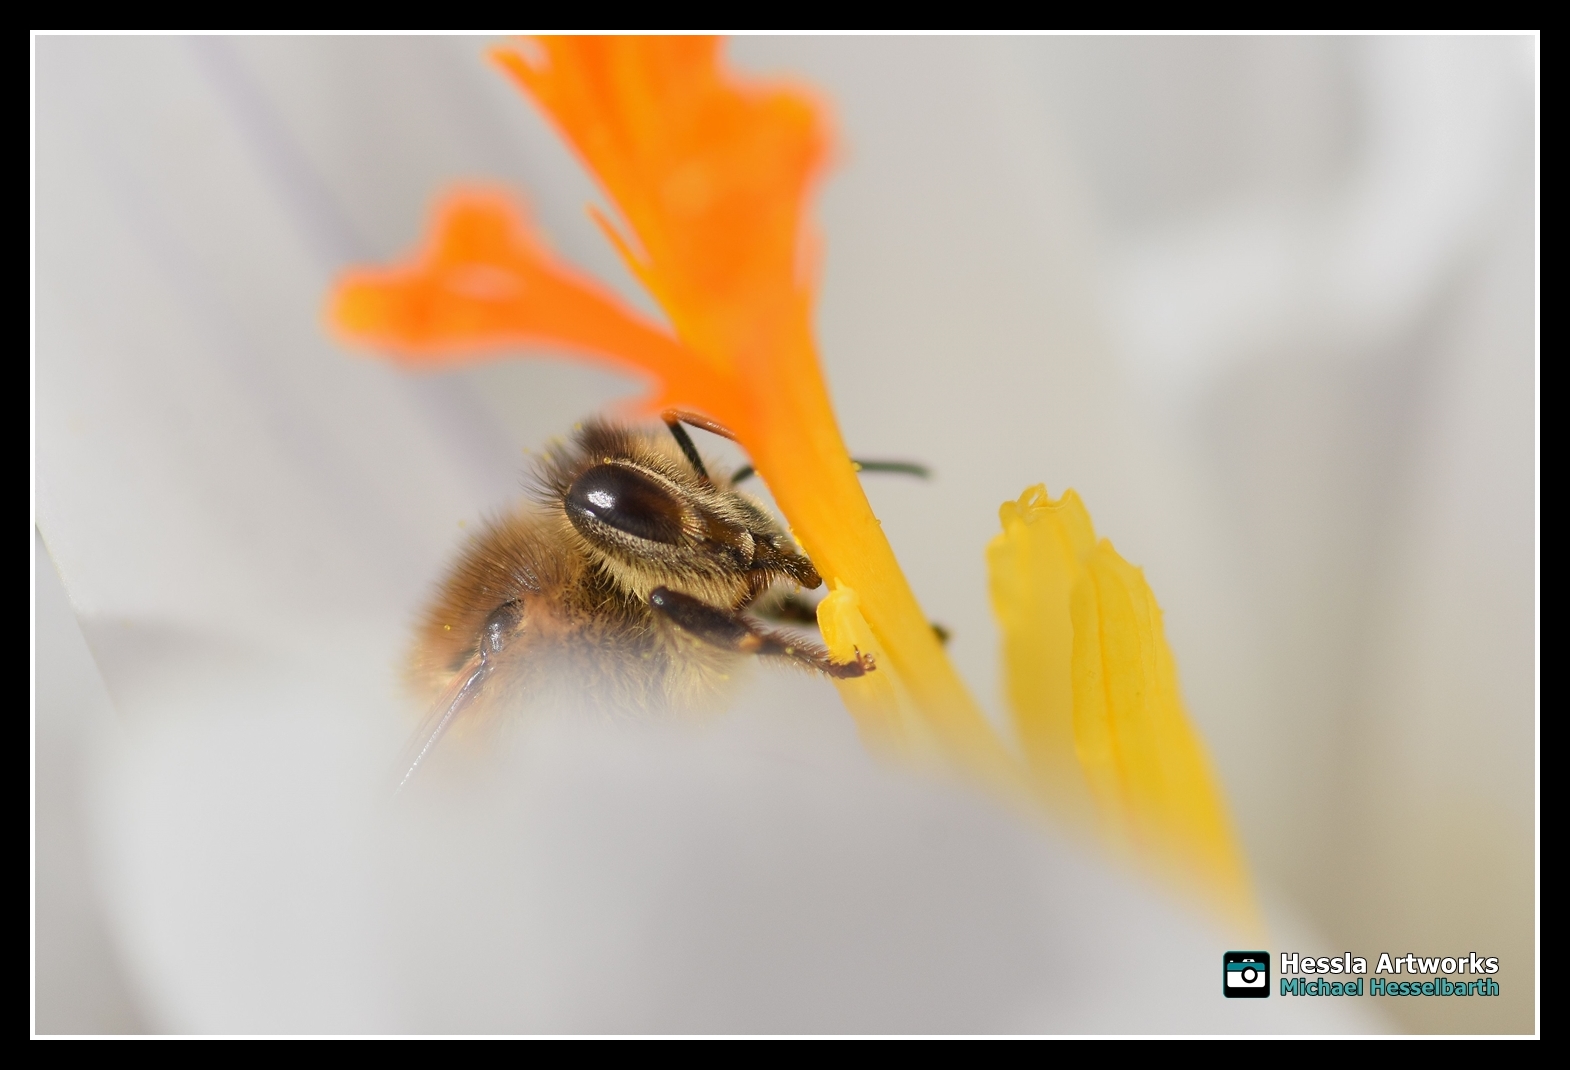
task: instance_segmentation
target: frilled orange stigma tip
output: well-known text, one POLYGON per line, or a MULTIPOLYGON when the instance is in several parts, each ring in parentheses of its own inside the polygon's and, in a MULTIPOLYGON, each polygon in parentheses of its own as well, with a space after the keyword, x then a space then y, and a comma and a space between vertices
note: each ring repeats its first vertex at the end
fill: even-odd
POLYGON ((740 371, 752 388, 777 378, 780 340, 793 334, 812 288, 807 254, 813 248, 803 212, 831 142, 822 108, 803 88, 745 81, 724 67, 716 37, 537 37, 531 46, 501 46, 491 56, 542 108, 600 182, 630 230, 625 235, 603 216, 600 221, 631 267, 671 317, 679 336, 717 370, 740 371))
POLYGON ((459 188, 449 191, 437 207, 427 243, 405 263, 385 268, 357 268, 342 275, 333 293, 328 317, 338 334, 353 344, 368 346, 409 366, 446 366, 523 349, 559 349, 610 364, 619 370, 653 378, 661 385, 660 394, 649 401, 651 409, 669 403, 673 392, 691 406, 712 393, 713 380, 694 367, 694 358, 666 329, 633 311, 607 289, 554 259, 528 222, 519 203, 498 190, 459 188))

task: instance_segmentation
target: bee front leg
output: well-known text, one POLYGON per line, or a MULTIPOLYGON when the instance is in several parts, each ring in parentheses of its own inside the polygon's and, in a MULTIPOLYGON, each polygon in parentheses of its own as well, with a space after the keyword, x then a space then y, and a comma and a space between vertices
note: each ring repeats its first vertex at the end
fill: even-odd
POLYGON ((789 635, 760 628, 739 614, 713 606, 691 596, 660 587, 651 592, 649 603, 652 609, 689 634, 721 649, 761 656, 782 657, 839 679, 860 677, 875 668, 872 657, 857 652, 856 660, 842 663, 833 661, 828 652, 813 644, 803 642, 789 635))

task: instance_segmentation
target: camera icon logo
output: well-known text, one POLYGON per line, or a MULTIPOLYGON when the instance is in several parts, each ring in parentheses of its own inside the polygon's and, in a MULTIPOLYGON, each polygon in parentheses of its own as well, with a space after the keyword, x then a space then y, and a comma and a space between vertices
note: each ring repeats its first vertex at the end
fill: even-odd
POLYGON ((1223 994, 1229 998, 1266 998, 1270 995, 1269 962, 1269 953, 1265 951, 1233 951, 1224 953, 1223 966, 1224 985, 1223 994))

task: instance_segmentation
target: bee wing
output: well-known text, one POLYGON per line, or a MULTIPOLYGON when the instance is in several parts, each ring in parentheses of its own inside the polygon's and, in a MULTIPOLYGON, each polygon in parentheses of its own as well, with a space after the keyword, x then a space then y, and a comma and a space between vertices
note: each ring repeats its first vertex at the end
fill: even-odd
POLYGON ((492 664, 483 654, 476 654, 456 673, 416 730, 401 754, 397 768, 401 774, 395 794, 406 786, 449 729, 472 703, 492 671, 492 664))
POLYGON ((478 650, 454 675, 406 747, 400 766, 403 772, 395 793, 403 789, 452 725, 473 702, 494 670, 495 657, 520 630, 523 622, 524 606, 520 600, 512 599, 493 610, 484 623, 478 650))

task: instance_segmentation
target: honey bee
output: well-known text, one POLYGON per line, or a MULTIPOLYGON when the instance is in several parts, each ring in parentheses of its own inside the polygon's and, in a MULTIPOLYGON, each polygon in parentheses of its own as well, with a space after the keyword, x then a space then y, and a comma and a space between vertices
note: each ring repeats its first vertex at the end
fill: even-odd
MULTIPOLYGON (((837 662, 822 647, 759 622, 756 613, 766 595, 821 587, 818 570, 759 501, 735 488, 750 466, 725 476, 710 472, 682 423, 734 438, 725 428, 694 414, 667 412, 664 433, 595 419, 580 426, 569 440, 553 447, 535 469, 532 502, 488 523, 456 560, 418 629, 410 676, 431 706, 400 767, 402 788, 455 721, 544 699, 602 711, 702 708, 716 703, 742 659, 763 656, 837 678, 854 678, 874 670, 872 659, 858 652, 853 661, 837 662)), ((802 620, 804 603, 786 600, 780 617, 802 620)))

